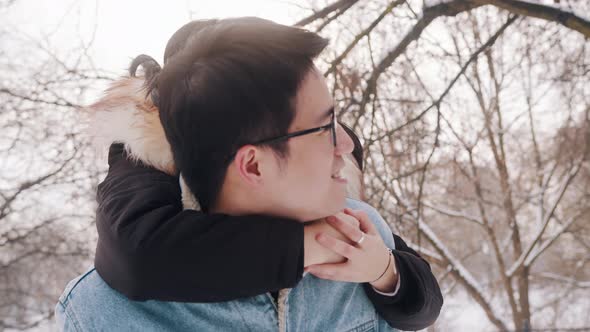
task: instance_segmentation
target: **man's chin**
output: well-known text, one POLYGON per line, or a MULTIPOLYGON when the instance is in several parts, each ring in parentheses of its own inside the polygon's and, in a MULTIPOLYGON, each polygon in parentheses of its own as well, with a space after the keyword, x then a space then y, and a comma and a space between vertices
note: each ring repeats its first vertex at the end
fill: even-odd
POLYGON ((309 204, 299 205, 299 208, 291 205, 289 208, 283 210, 284 213, 274 213, 277 215, 303 222, 307 222, 327 217, 340 212, 346 207, 346 195, 343 193, 337 193, 330 196, 331 199, 327 200, 308 202, 309 204), (334 196, 338 194, 338 198, 334 196))
POLYGON ((321 210, 321 215, 317 218, 322 218, 336 214, 343 211, 346 206, 346 198, 343 194, 341 199, 340 199, 325 203, 325 208, 321 210))

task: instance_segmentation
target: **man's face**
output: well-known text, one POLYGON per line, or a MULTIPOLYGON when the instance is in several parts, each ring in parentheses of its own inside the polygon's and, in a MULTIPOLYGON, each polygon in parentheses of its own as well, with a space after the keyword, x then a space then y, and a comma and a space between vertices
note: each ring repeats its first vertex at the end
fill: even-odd
MULTIPOLYGON (((343 129, 337 125, 336 129, 337 145, 334 146, 331 130, 326 130, 292 138, 288 140, 289 156, 284 160, 278 163, 269 176, 271 178, 265 191, 272 203, 273 209, 272 213, 304 221, 316 219, 336 213, 344 208, 346 193, 346 180, 341 177, 340 172, 344 165, 343 155, 350 153, 353 148, 353 142, 343 129)), ((289 133, 321 126, 329 124, 332 118, 333 100, 324 78, 320 72, 314 67, 307 74, 299 89, 295 103, 296 115, 289 129, 289 133)))

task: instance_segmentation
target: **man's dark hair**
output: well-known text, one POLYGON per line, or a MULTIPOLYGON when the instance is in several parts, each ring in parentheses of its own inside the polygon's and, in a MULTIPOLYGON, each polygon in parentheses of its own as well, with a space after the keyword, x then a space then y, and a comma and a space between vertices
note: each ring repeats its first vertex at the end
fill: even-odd
MULTIPOLYGON (((157 90, 160 116, 167 138, 171 146, 176 165, 193 193, 198 199, 202 209, 206 212, 216 203, 229 164, 233 155, 241 146, 286 133, 295 115, 295 97, 303 79, 313 66, 313 59, 318 56, 327 44, 327 40, 314 33, 298 28, 286 26, 258 18, 236 18, 196 24, 197 28, 191 27, 192 22, 180 29, 168 44, 165 65, 150 84, 150 91, 157 90)), ((268 144, 280 159, 288 156, 285 141, 268 144)))
POLYGON ((186 24, 176 31, 171 37, 168 41, 165 49, 164 56, 164 64, 166 64, 171 58, 185 47, 186 47, 190 38, 206 27, 209 27, 219 22, 219 19, 207 19, 205 20, 198 20, 192 21, 186 24))

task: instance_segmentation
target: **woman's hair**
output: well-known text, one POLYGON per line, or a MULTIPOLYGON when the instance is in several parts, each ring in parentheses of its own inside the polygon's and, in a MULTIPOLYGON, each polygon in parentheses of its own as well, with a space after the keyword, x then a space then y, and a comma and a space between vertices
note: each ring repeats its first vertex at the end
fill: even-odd
MULTIPOLYGON (((164 65, 175 55, 187 45, 189 38, 197 33, 206 27, 216 24, 220 20, 214 19, 209 19, 207 20, 197 20, 189 22, 183 26, 173 34, 167 43, 164 54, 164 65)), ((151 99, 154 105, 158 108, 158 90, 156 86, 157 82, 157 77, 162 68, 158 62, 152 57, 148 55, 142 54, 132 60, 128 71, 130 77, 136 77, 137 70, 140 66, 143 69, 148 95, 151 99)))
POLYGON ((353 151, 351 153, 360 171, 362 172, 364 167, 364 163, 363 154, 364 154, 363 147, 358 136, 356 134, 351 128, 346 125, 342 123, 339 123, 352 140, 354 145, 353 151))

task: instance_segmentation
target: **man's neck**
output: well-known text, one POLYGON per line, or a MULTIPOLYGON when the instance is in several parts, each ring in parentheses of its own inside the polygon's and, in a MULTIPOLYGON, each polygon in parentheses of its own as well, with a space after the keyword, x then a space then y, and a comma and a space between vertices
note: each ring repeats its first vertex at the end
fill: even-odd
POLYGON ((235 216, 257 214, 264 214, 265 211, 257 204, 258 200, 255 195, 247 195, 238 190, 231 190, 227 188, 222 188, 218 199, 214 207, 209 210, 213 213, 220 213, 235 216))

